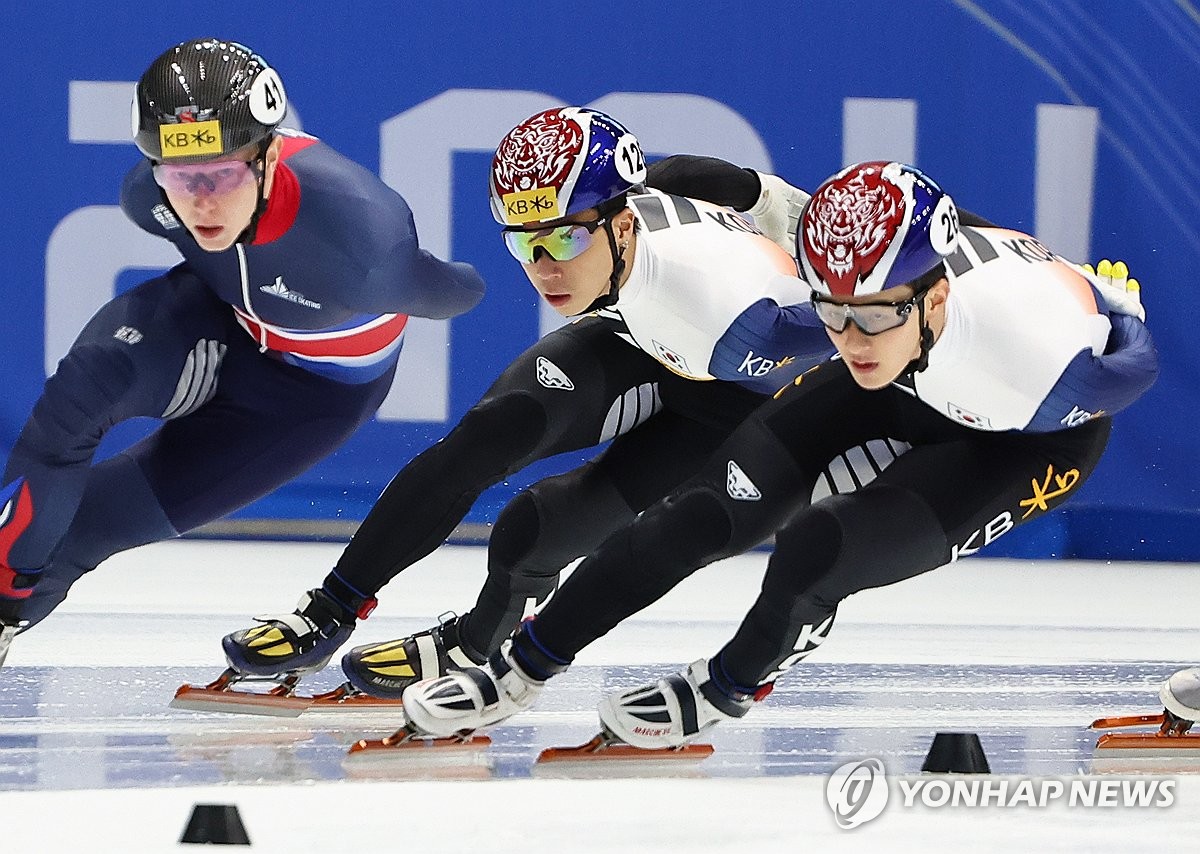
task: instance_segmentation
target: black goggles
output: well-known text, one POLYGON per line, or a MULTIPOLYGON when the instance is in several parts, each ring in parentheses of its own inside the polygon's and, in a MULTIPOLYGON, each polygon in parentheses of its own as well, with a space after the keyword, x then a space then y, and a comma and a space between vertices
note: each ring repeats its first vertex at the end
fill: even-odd
POLYGON ((830 300, 814 292, 811 296, 811 304, 822 323, 830 330, 837 333, 843 332, 851 321, 862 332, 867 335, 875 335, 901 326, 906 323, 918 301, 924 297, 924 293, 920 293, 900 302, 889 302, 858 304, 853 305, 830 300))

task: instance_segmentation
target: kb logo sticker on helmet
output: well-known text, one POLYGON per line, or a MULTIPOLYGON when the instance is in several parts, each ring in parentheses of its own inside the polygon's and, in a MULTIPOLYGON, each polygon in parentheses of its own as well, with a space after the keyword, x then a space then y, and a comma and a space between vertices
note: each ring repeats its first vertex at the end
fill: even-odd
POLYGON ((159 126, 159 140, 163 159, 204 155, 220 155, 223 150, 222 135, 220 123, 216 120, 196 121, 195 114, 190 112, 182 112, 179 116, 179 124, 163 124, 159 126))
POLYGON ((208 38, 181 43, 161 54, 143 74, 135 89, 132 113, 134 142, 150 161, 193 164, 220 158, 268 139, 287 111, 285 91, 277 72, 248 48, 237 43, 208 38))

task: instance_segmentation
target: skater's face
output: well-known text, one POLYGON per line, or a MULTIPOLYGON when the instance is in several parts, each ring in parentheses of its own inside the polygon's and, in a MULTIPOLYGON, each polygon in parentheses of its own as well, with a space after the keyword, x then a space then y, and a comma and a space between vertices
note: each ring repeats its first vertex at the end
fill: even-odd
POLYGON ((258 167, 254 162, 258 146, 247 147, 222 160, 190 165, 159 164, 154 167, 155 179, 163 190, 177 215, 202 249, 213 253, 229 249, 250 223, 258 203, 258 181, 262 180, 263 198, 269 198, 283 140, 276 137, 268 147, 260 180, 258 167))
MULTIPOLYGON (((833 304, 828 300, 821 300, 819 308, 829 336, 848 367, 853 378, 863 388, 873 390, 883 388, 893 382, 920 352, 920 327, 917 308, 913 304, 908 311, 903 310, 904 304, 914 299, 914 289, 908 285, 886 290, 887 300, 881 300, 878 294, 865 297, 840 298, 833 304), (885 326, 892 322, 899 324, 874 333, 866 332, 855 321, 855 308, 861 312, 857 317, 868 329, 885 326)), ((925 320, 937 339, 944 325, 948 282, 943 278, 924 295, 925 320)))
POLYGON ((531 283, 554 310, 564 316, 578 315, 608 290, 614 262, 605 228, 607 222, 612 229, 618 252, 625 259, 626 267, 620 282, 628 275, 634 251, 634 215, 627 207, 608 218, 601 218, 595 208, 562 219, 532 223, 520 229, 505 229, 505 241, 510 251, 520 262, 531 283))

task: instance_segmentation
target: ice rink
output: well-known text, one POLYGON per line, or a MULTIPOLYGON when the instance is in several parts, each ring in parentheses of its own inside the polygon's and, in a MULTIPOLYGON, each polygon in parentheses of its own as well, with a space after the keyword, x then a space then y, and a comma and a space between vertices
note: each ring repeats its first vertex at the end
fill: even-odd
MULTIPOLYGON (((219 639, 257 614, 290 610, 301 591, 320 582, 342 545, 185 541, 146 547, 113 559, 78 585, 72 599, 43 625, 17 640, 0 677, 0 823, 6 848, 45 851, 176 851, 194 803, 237 804, 255 851, 686 851, 925 850, 1174 851, 1200 829, 1200 762, 1165 769, 1175 784, 1174 804, 1168 808, 904 807, 895 793, 881 817, 852 831, 839 829, 825 800, 826 776, 846 762, 875 756, 893 776, 917 775, 936 731, 978 732, 995 775, 1054 777, 1164 773, 1142 764, 1094 764, 1091 719, 1106 714, 1159 711, 1156 684, 1180 664, 1198 660, 1194 604, 1200 597, 1197 566, 970 560, 893 587, 860 594, 845 602, 828 642, 743 720, 713 731, 714 756, 667 771, 656 767, 568 769, 533 765, 538 750, 583 742, 596 730, 595 704, 601 693, 643 682, 718 650, 756 594, 766 555, 757 553, 706 568, 663 600, 587 650, 568 673, 551 683, 536 708, 491 731, 492 748, 463 756, 356 763, 345 758, 350 743, 395 730, 394 714, 304 716, 294 720, 172 710, 166 705, 181 682, 208 682, 222 670, 219 639)), ((467 609, 485 573, 482 548, 445 547, 394 581, 352 643, 392 638, 429 626, 443 611, 467 609)), ((311 680, 314 689, 337 684, 335 670, 311 680)))

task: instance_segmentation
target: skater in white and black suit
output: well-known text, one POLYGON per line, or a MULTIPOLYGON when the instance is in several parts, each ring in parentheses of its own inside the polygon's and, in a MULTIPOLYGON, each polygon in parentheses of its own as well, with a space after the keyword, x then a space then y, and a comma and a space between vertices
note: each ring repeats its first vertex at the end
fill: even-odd
POLYGON ((224 638, 225 655, 235 672, 271 677, 321 668, 356 625, 356 616, 392 578, 442 544, 484 489, 538 459, 611 441, 596 459, 562 475, 543 479, 515 497, 499 514, 489 544, 488 577, 469 613, 412 636, 353 648, 341 660, 349 682, 360 692, 396 699, 408 685, 457 667, 481 663, 555 587, 560 571, 691 476, 742 420, 791 379, 832 352, 790 253, 782 248, 807 195, 775 178, 734 169, 753 188, 741 197, 758 219, 771 221, 771 239, 727 208, 642 187, 648 173, 636 137, 611 117, 593 110, 569 107, 543 111, 516 125, 499 144, 491 170, 490 195, 503 240, 540 296, 561 315, 579 319, 545 336, 514 361, 446 437, 408 463, 392 480, 321 587, 302 598, 297 612, 273 616, 224 638))
MULTIPOLYGON (((820 186, 803 210, 796 248, 815 308, 840 356, 802 376, 748 419, 715 454, 702 472, 609 539, 575 571, 535 620, 526 623, 487 665, 411 686, 402 696, 410 727, 421 734, 446 735, 497 722, 531 704, 547 679, 566 668, 579 651, 707 563, 744 551, 775 533, 775 546, 759 596, 734 636, 719 652, 663 680, 602 700, 599 717, 611 735, 639 748, 681 746, 720 721, 740 717, 771 690, 773 682, 825 640, 840 601, 857 591, 902 581, 970 553, 1027 520, 1038 518, 1075 494, 1102 457, 1114 414, 1137 399, 1157 376, 1157 358, 1148 330, 1138 317, 1112 311, 1091 281, 1026 234, 994 227, 961 227, 951 198, 917 169, 897 163, 872 162, 850 166, 820 186), (913 447, 858 491, 809 504, 813 483, 826 462, 847 448, 884 437, 899 438, 913 447)), ((1141 312, 1122 292, 1113 302, 1141 312)))

